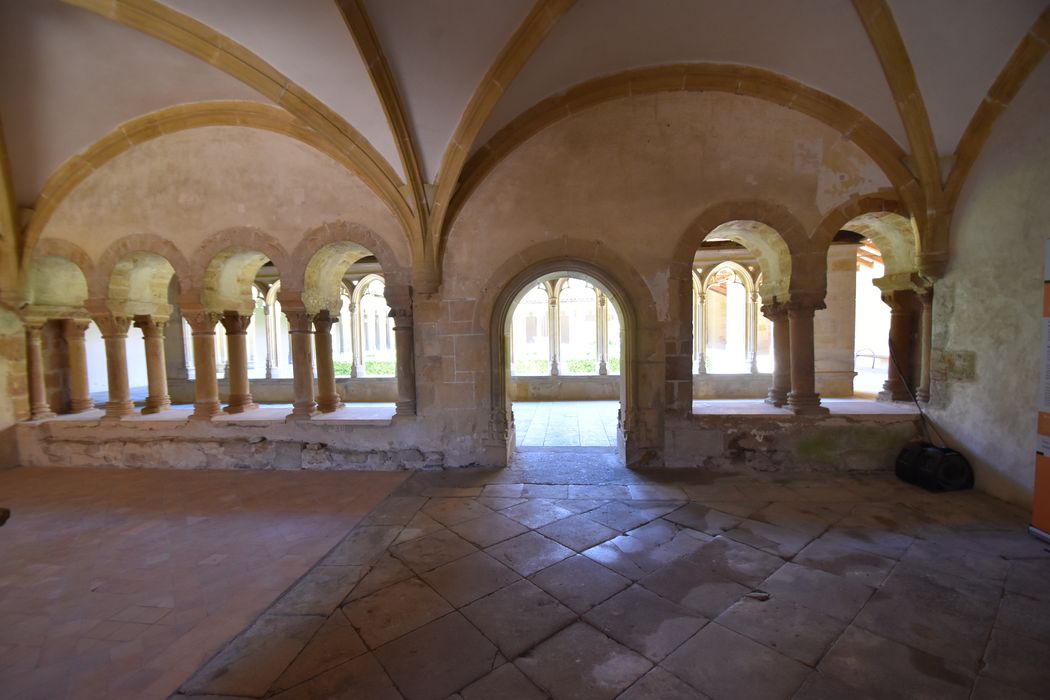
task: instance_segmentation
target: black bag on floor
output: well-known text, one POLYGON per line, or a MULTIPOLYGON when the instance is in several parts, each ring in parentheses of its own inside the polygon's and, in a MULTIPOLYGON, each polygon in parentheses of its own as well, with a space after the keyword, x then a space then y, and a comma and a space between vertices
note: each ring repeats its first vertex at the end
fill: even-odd
POLYGON ((949 447, 938 447, 927 442, 921 442, 908 444, 898 455, 895 470, 897 477, 906 482, 917 485, 927 490, 937 492, 970 489, 974 487, 974 474, 971 466, 964 456, 949 447))

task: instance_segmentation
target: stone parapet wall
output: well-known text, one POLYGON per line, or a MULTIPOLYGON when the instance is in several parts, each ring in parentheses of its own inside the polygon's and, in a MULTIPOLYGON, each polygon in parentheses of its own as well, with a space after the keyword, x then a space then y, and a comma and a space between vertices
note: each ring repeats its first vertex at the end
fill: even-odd
MULTIPOLYGON (((397 381, 395 377, 368 377, 364 378, 337 378, 336 385, 342 400, 346 402, 381 403, 394 403, 397 399, 397 381)), ((250 390, 256 403, 293 403, 293 380, 289 378, 262 379, 252 378, 250 382, 250 390)), ((185 379, 168 379, 169 391, 174 404, 191 404, 194 400, 194 381, 185 379)), ((218 383, 220 396, 225 397, 229 392, 228 382, 220 379, 218 383)))
POLYGON ((698 415, 667 422, 667 435, 664 463, 669 467, 699 467, 711 470, 732 472, 751 471, 885 471, 893 469, 897 455, 905 444, 920 437, 919 417, 915 415, 798 416, 742 415, 698 415))
POLYGON ((510 378, 508 382, 508 392, 512 401, 576 401, 599 400, 620 400, 621 377, 616 376, 523 376, 510 378))

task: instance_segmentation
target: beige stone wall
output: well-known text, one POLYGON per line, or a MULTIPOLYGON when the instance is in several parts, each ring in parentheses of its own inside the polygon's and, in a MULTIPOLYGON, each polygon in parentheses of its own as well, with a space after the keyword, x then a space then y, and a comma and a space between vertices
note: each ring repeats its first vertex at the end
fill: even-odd
POLYGON ((28 396, 25 354, 25 335, 21 321, 17 316, 0 306, 0 468, 9 468, 17 465, 16 436, 16 422, 28 417, 28 396))
MULTIPOLYGON (((823 250, 802 233, 815 230, 824 214, 853 196, 880 189, 888 184, 873 162, 835 131, 801 114, 746 97, 706 93, 680 93, 643 96, 606 103, 563 120, 528 141, 496 168, 466 205, 449 236, 440 299, 425 308, 434 312, 433 325, 419 329, 424 338, 430 329, 439 336, 422 349, 423 381, 442 380, 424 393, 426 410, 471 411, 475 422, 486 423, 492 390, 486 339, 493 331, 489 311, 505 282, 538 259, 559 257, 601 260, 624 288, 640 281, 638 297, 629 299, 648 327, 638 365, 638 435, 649 436, 645 447, 660 450, 664 441, 664 412, 668 403, 684 413, 692 401, 690 291, 689 270, 700 239, 683 241, 683 235, 701 214, 726 202, 769 201, 787 209, 800 226, 787 242, 792 253, 805 261, 798 267, 822 273, 798 281, 803 287, 823 289, 823 250), (464 351, 481 359, 484 372, 461 360, 464 351)), ((853 296, 835 318, 831 334, 853 338, 848 318, 853 296)), ((724 220, 755 218, 761 208, 742 204, 724 220)), ((826 353, 825 369, 836 369, 842 358, 826 353)), ((834 294, 846 294, 845 282, 835 285, 834 294)))
POLYGON ((1050 64, 1042 62, 998 122, 964 189, 954 218, 952 256, 947 275, 935 286, 933 347, 935 352, 932 417, 945 437, 970 458, 976 468, 978 488, 1023 505, 1032 499, 1042 317, 1043 243, 1050 235, 1050 120, 1050 64))

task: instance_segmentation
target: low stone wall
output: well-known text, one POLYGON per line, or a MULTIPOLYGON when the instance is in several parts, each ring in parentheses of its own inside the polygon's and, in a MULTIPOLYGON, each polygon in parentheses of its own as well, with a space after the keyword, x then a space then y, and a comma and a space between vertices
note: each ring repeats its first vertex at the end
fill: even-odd
MULTIPOLYGON (((390 403, 396 402, 398 398, 396 377, 363 377, 361 378, 337 378, 336 384, 343 401, 347 402, 390 403)), ((274 378, 272 379, 250 379, 250 388, 254 399, 260 403, 289 404, 293 402, 293 380, 289 378, 274 378)), ((194 400, 194 381, 185 379, 169 379, 169 392, 174 404, 191 404, 194 400)), ((228 382, 224 379, 219 379, 219 397, 228 396, 228 382)))
POLYGON ((445 452, 421 446, 437 444, 416 417, 395 417, 390 421, 292 422, 247 420, 215 422, 150 420, 109 423, 96 420, 65 420, 18 424, 19 461, 24 466, 54 466, 188 469, 306 469, 401 470, 442 468, 445 464, 445 452))
POLYGON ((667 420, 664 462, 668 467, 697 467, 719 471, 883 471, 893 469, 898 452, 909 442, 920 438, 919 416, 907 414, 867 415, 798 416, 786 412, 782 415, 693 415, 683 420, 667 420))
POLYGON ((621 377, 617 375, 593 376, 566 376, 531 376, 511 377, 508 383, 508 392, 512 401, 575 401, 598 400, 619 400, 620 396, 621 377))
POLYGON ((760 399, 766 397, 772 382, 771 374, 718 374, 693 374, 693 400, 720 399, 760 399))

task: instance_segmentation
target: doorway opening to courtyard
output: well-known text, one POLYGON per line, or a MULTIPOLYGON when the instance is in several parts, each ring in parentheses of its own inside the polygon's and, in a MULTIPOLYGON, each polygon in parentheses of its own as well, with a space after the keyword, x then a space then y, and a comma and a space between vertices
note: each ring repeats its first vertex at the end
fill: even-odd
POLYGON ((623 306, 607 285, 591 275, 578 271, 559 270, 533 278, 516 293, 507 313, 504 329, 504 354, 505 402, 510 405, 512 450, 516 452, 586 452, 624 455, 623 407, 626 395, 623 306))

